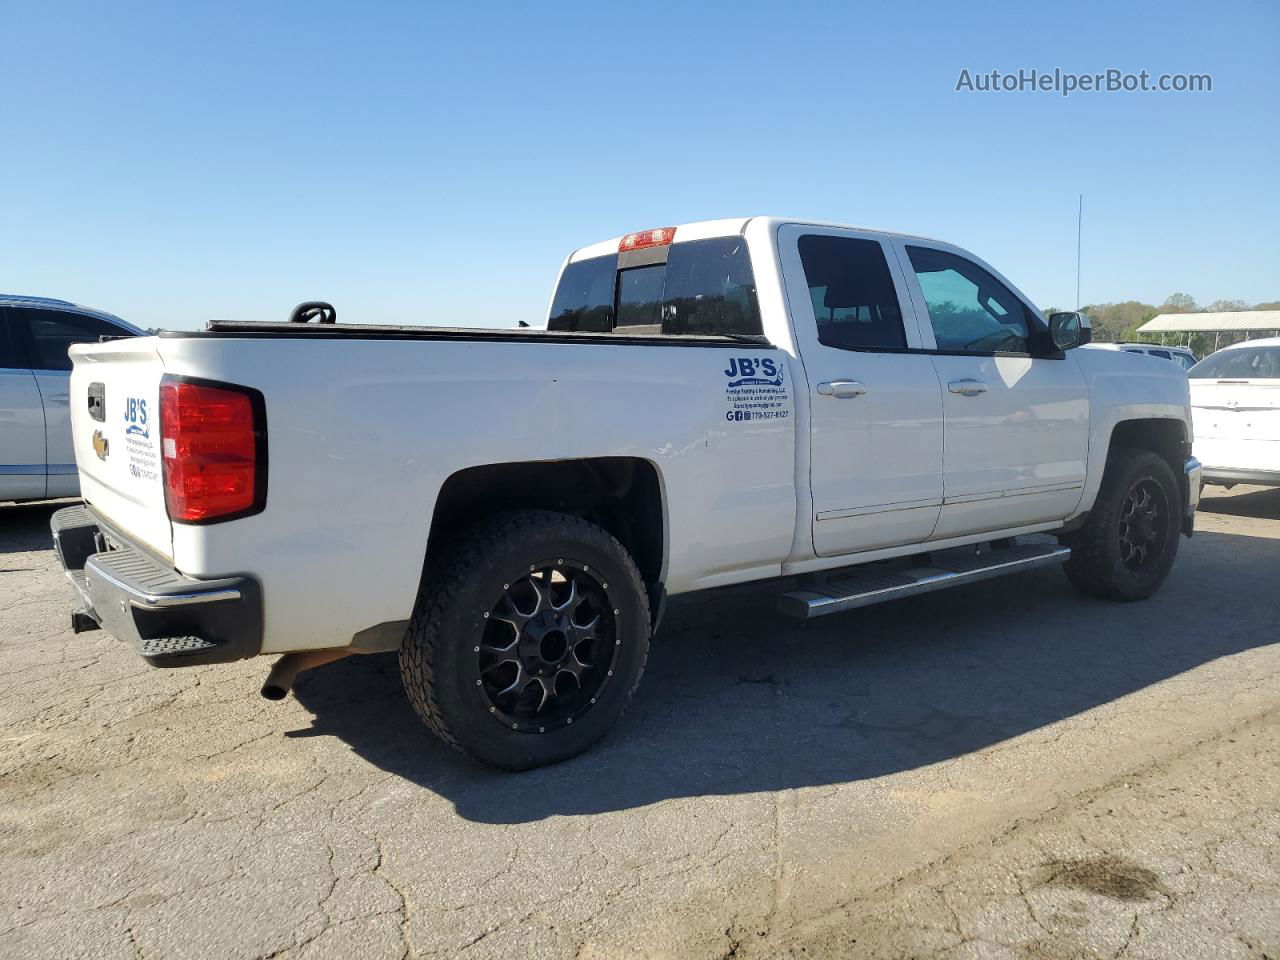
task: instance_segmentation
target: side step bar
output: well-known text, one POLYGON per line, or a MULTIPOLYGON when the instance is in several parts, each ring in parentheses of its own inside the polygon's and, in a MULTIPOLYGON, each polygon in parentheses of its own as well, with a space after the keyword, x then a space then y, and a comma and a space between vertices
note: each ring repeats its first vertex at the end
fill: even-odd
POLYGON ((778 597, 778 611, 784 615, 801 619, 809 619, 1019 572, 1065 561, 1070 555, 1070 548, 1051 542, 1014 544, 977 553, 971 548, 924 555, 925 565, 890 571, 878 571, 869 565, 831 573, 811 587, 783 594, 778 597))

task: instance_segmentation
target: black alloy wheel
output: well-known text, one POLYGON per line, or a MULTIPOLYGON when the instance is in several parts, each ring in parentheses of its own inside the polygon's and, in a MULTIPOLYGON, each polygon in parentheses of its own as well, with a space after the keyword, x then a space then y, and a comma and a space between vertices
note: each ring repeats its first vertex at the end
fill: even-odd
POLYGON ((531 565, 528 575, 506 585, 487 615, 480 643, 474 648, 476 681, 490 714, 511 730, 543 734, 573 723, 590 710, 611 678, 620 641, 615 619, 619 612, 610 598, 608 588, 585 563, 558 558, 531 565))
POLYGON ((1118 528, 1121 560, 1129 570, 1138 571, 1152 563, 1160 556, 1164 540, 1167 536, 1169 506, 1163 489, 1151 478, 1143 478, 1131 487, 1121 507, 1118 528))

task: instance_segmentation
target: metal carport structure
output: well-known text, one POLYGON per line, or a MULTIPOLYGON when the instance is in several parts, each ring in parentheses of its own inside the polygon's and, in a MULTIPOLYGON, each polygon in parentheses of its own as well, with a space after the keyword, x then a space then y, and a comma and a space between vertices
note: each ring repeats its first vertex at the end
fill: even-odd
MULTIPOLYGON (((1215 334, 1214 349, 1219 349, 1222 333, 1236 334, 1245 333, 1245 340, 1257 335, 1269 335, 1280 336, 1280 310, 1244 311, 1159 314, 1138 328, 1138 335, 1159 334, 1161 344, 1165 343, 1165 334, 1188 334, 1187 341, 1192 333, 1215 334)), ((1229 343, 1241 338, 1233 336, 1229 343)))

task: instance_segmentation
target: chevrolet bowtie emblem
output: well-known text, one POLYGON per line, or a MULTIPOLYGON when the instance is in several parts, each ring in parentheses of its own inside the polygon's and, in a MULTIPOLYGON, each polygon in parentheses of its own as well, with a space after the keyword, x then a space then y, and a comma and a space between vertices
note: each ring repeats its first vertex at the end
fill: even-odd
POLYGON ((109 441, 100 430, 95 430, 92 437, 93 449, 100 460, 106 460, 109 455, 109 441))

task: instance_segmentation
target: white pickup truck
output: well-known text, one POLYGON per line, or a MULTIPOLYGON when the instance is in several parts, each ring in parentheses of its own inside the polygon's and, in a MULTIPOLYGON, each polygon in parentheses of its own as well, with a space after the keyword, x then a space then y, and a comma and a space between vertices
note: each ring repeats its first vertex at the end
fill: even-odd
POLYGON ((355 652, 398 651, 405 689, 423 720, 445 740, 485 763, 518 770, 582 752, 617 720, 637 687, 665 597, 750 581, 776 581, 781 613, 808 618, 1060 561, 1078 588, 1116 601, 1146 598, 1165 580, 1197 505, 1201 480, 1191 446, 1187 377, 1179 367, 1120 352, 1075 350, 1089 335, 1079 314, 1043 315, 981 259, 944 242, 828 224, 759 217, 648 230, 580 249, 564 262, 545 329, 494 330, 336 324, 328 305, 308 308, 321 323, 214 322, 202 330, 72 348, 75 450, 85 503, 53 515, 55 545, 80 599, 73 626, 111 631, 156 666, 188 666, 280 653, 263 694, 283 697, 297 671, 355 652))

